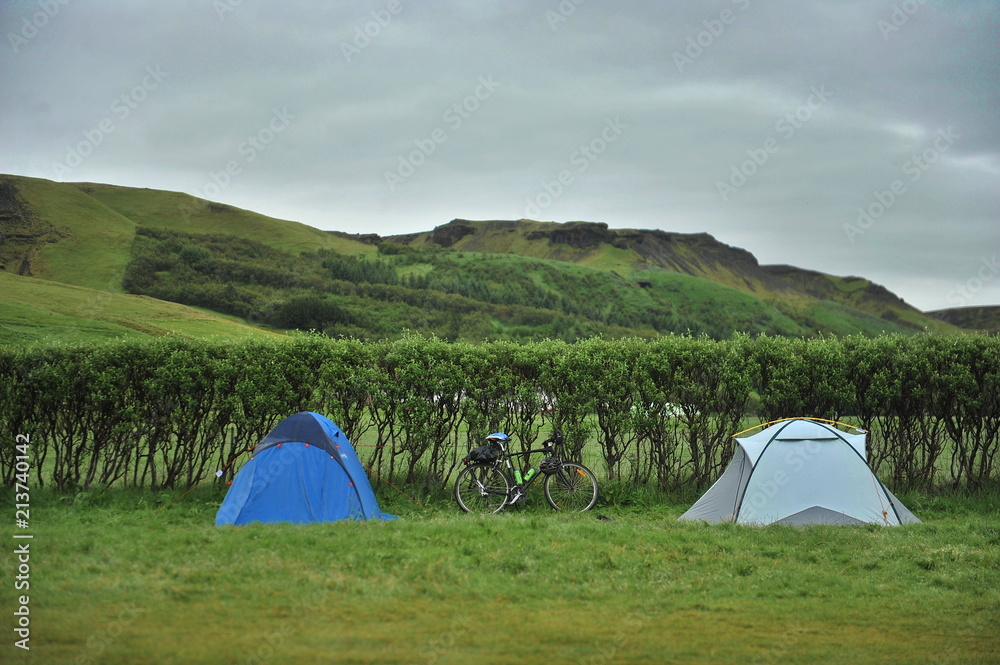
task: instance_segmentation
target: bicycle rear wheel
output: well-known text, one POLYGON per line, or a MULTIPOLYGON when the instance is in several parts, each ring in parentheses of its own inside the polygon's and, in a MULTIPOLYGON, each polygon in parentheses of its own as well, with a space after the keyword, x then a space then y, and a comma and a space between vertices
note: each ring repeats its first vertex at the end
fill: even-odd
POLYGON ((506 505, 511 487, 509 480, 502 470, 495 466, 476 465, 467 467, 460 472, 455 483, 454 493, 456 501, 461 509, 466 512, 485 514, 498 512, 506 505))
POLYGON ((558 471, 546 477, 544 483, 544 493, 547 500, 552 507, 557 510, 580 511, 590 510, 597 502, 599 491, 596 476, 584 465, 572 462, 562 462, 561 467, 558 471))

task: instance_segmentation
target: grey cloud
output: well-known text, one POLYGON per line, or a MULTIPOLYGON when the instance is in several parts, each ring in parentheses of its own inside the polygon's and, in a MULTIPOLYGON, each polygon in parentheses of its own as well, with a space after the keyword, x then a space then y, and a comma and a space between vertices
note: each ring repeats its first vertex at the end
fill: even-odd
POLYGON ((379 0, 351 5, 297 0, 281 4, 250 0, 106 3, 73 0, 25 40, 20 32, 39 10, 36 2, 7 3, 0 11, 0 75, 9 93, 0 100, 0 171, 54 178, 52 165, 110 116, 116 126, 80 165, 56 180, 86 180, 203 193, 213 174, 235 159, 241 172, 217 194, 221 201, 325 228, 387 235, 428 229, 454 217, 516 218, 565 170, 573 179, 538 215, 553 220, 589 219, 623 227, 707 232, 753 252, 763 261, 873 278, 923 310, 956 305, 958 290, 969 284, 962 305, 1000 303, 1000 275, 979 276, 1000 243, 1000 42, 1000 9, 992 1, 872 3, 864 0, 661 2, 419 2, 379 0), (580 147, 596 140, 609 117, 629 126, 582 170, 571 160, 580 147), (149 67, 161 67, 170 74, 123 118, 112 106, 138 85, 149 67), (263 134, 274 111, 285 109, 295 118, 261 150, 242 150, 248 138, 263 134), (950 127, 960 136, 924 170, 912 169, 912 159, 933 148, 936 131, 950 127), (858 235, 844 228, 858 223, 859 209, 874 211, 897 180, 906 188, 858 235), (796 125, 778 124, 824 85, 833 95, 796 125), (402 160, 422 162, 394 189, 386 181, 402 160), (718 190, 735 169, 754 172, 726 198, 718 190), (489 96, 461 106, 476 90, 482 76, 501 83, 489 96), (775 149, 762 164, 744 166, 770 139, 775 149))

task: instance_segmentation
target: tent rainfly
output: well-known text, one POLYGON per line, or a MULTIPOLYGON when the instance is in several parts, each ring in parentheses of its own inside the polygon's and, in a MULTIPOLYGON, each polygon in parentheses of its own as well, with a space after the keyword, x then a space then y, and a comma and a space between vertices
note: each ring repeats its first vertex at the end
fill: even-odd
POLYGON ((302 412, 284 419, 254 448, 252 457, 238 472, 216 516, 216 525, 241 525, 253 522, 283 522, 302 523, 334 521, 348 519, 395 519, 395 517, 381 512, 364 469, 350 441, 332 421, 317 413, 302 412))
POLYGON ((878 480, 866 462, 865 433, 849 434, 832 425, 804 417, 776 422, 754 435, 736 439, 738 446, 729 465, 720 477, 680 519, 713 523, 724 522, 757 525, 776 523, 793 525, 826 524, 848 525, 869 523, 887 526, 921 522, 878 480))

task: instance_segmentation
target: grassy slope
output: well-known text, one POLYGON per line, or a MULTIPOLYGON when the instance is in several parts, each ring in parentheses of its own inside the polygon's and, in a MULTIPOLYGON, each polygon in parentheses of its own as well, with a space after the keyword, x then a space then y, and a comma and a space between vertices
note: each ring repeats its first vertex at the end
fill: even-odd
MULTIPOLYGON (((905 527, 740 527, 676 522, 685 505, 628 508, 598 507, 615 521, 597 521, 592 514, 555 514, 535 495, 522 510, 489 517, 462 516, 446 501, 420 508, 402 497, 383 496, 382 507, 401 516, 399 521, 215 528, 212 521, 222 494, 202 488, 157 513, 167 497, 146 492, 85 493, 61 497, 37 490, 32 493, 31 589, 31 653, 4 644, 4 663, 253 663, 490 663, 503 664, 655 663, 948 664, 996 663, 1000 641, 994 628, 1000 616, 1000 523, 997 499, 938 499, 911 506, 926 522, 905 527)), ((4 584, 0 599, 7 616, 16 606, 13 584, 4 584)), ((12 547, 2 550, 0 561, 7 571, 16 568, 12 547)))
POLYGON ((765 270, 780 275, 783 280, 819 299, 864 311, 888 321, 898 321, 921 329, 925 328, 930 332, 952 333, 957 331, 956 327, 935 317, 930 313, 924 313, 910 306, 890 292, 866 279, 854 276, 845 277, 832 275, 786 266, 766 266, 765 270))
POLYGON ((18 187, 20 195, 39 218, 50 222, 69 236, 57 242, 46 244, 37 262, 32 267, 34 275, 45 279, 112 292, 121 292, 121 274, 128 259, 135 228, 140 225, 192 232, 230 234, 251 239, 294 253, 328 248, 351 253, 373 252, 373 247, 295 222, 275 219, 249 211, 202 201, 185 194, 87 183, 65 184, 34 178, 8 176, 18 187))
MULTIPOLYGON (((933 332, 950 333, 958 331, 956 327, 920 313, 888 293, 884 298, 857 298, 852 293, 871 284, 868 280, 825 275, 811 271, 793 271, 787 279, 779 278, 756 266, 749 254, 735 248, 729 248, 705 235, 664 234, 670 240, 652 239, 669 245, 672 260, 664 264, 667 274, 687 274, 693 286, 699 280, 741 292, 758 303, 752 309, 782 307, 787 319, 789 314, 798 321, 793 325, 801 331, 807 331, 819 323, 827 332, 877 334, 882 331, 910 333, 924 327, 933 332), (813 278, 823 281, 824 293, 812 296, 803 290, 799 273, 810 276, 809 286, 815 286, 813 278)), ((648 260, 631 249, 603 243, 584 248, 551 243, 546 235, 562 226, 554 222, 518 221, 472 221, 462 220, 460 224, 477 229, 475 233, 463 236, 449 247, 455 251, 512 254, 568 262, 618 274, 629 279, 648 279, 648 260)), ((419 247, 433 247, 433 232, 403 236, 406 243, 419 247)))
POLYGON ((964 329, 983 331, 993 333, 1000 333, 1000 306, 972 306, 938 310, 928 313, 935 318, 960 327, 964 329))
POLYGON ((360 253, 375 252, 375 247, 337 236, 301 223, 275 219, 247 210, 205 202, 186 194, 156 190, 147 190, 86 183, 77 185, 82 191, 141 226, 196 233, 227 234, 250 239, 293 254, 326 248, 345 253, 360 253))
POLYGON ((216 206, 184 194, 86 183, 69 184, 18 176, 4 176, 13 181, 36 218, 53 223, 62 237, 56 242, 44 243, 35 254, 31 267, 34 279, 26 281, 9 272, 0 272, 0 343, 20 343, 47 340, 80 341, 140 335, 184 334, 196 337, 215 336, 234 339, 254 334, 273 334, 247 325, 235 319, 153 299, 121 295, 121 274, 130 257, 130 248, 136 227, 142 225, 192 231, 226 233, 254 239, 291 252, 329 248, 352 253, 373 252, 374 247, 336 236, 302 224, 275 219, 229 206, 216 206))
POLYGON ((47 244, 39 255, 39 260, 31 266, 34 276, 54 281, 106 291, 121 293, 121 273, 129 258, 129 249, 134 233, 135 223, 74 187, 33 178, 14 178, 21 195, 39 218, 50 222, 68 236, 57 242, 47 244))
MULTIPOLYGON (((670 302, 681 312, 704 321, 721 320, 738 324, 738 329, 751 332, 768 331, 772 334, 797 335, 810 334, 812 326, 805 326, 764 300, 739 289, 711 280, 666 270, 645 270, 634 267, 638 259, 633 251, 605 245, 588 252, 564 248, 553 251, 546 240, 527 240, 526 236, 534 229, 554 223, 523 222, 528 226, 524 232, 513 233, 500 223, 480 236, 470 236, 455 244, 454 248, 472 262, 481 254, 508 254, 510 262, 521 270, 531 270, 536 263, 557 266, 562 270, 583 274, 590 270, 617 275, 620 281, 634 284, 642 280, 651 283, 651 290, 633 289, 634 306, 642 306, 648 294, 670 302), (551 258, 553 254, 562 256, 573 263, 551 258), (527 260, 523 257, 540 257, 527 260)), ((913 332, 905 327, 837 302, 816 300, 804 294, 785 294, 779 299, 787 309, 813 321, 827 333, 876 335, 884 332, 913 332)), ((424 238, 412 243, 418 247, 435 247, 424 238)))
POLYGON ((706 280, 682 274, 662 271, 634 271, 631 276, 635 280, 645 280, 651 284, 651 289, 659 293, 661 298, 674 304, 682 311, 700 313, 704 318, 710 310, 717 312, 726 319, 741 322, 740 330, 751 332, 759 332, 763 330, 777 331, 777 334, 799 335, 807 332, 801 325, 772 306, 740 291, 706 280))
MULTIPOLYGON (((582 261, 569 264, 548 258, 534 258, 520 254, 487 253, 486 259, 481 252, 456 251, 456 262, 488 263, 499 271, 509 267, 519 274, 531 275, 536 284, 553 291, 551 278, 546 275, 548 270, 557 270, 581 282, 597 283, 592 287, 593 301, 607 307, 637 310, 669 306, 706 326, 716 321, 731 322, 736 329, 751 332, 767 331, 771 334, 799 335, 809 332, 793 320, 765 302, 732 288, 688 275, 659 270, 653 271, 630 270, 627 278, 607 268, 595 267, 592 262, 582 261), (650 282, 650 288, 642 288, 636 285, 639 280, 650 282)), ((593 263, 604 263, 622 270, 622 264, 616 259, 608 259, 613 254, 627 251, 610 247, 610 251, 595 252, 593 263)), ((415 266, 407 266, 407 272, 417 274, 424 272, 415 266)))
POLYGON ((77 342, 124 337, 177 334, 200 338, 240 339, 251 336, 276 334, 249 326, 237 320, 176 304, 145 297, 112 293, 0 272, 0 344, 21 344, 56 341, 77 342))

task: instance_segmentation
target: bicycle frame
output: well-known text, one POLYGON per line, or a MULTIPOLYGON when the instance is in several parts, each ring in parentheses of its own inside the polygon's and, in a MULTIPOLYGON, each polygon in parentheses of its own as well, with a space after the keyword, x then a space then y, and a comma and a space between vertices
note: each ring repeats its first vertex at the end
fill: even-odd
POLYGON ((514 483, 511 492, 515 500, 526 494, 528 490, 540 476, 544 475, 539 469, 535 468, 535 472, 525 480, 524 478, 531 468, 528 464, 531 455, 535 453, 545 453, 551 455, 555 453, 553 447, 538 449, 533 449, 521 452, 509 453, 504 451, 503 457, 496 462, 505 467, 514 483), (513 457, 524 457, 524 468, 516 467, 512 461, 513 457))

